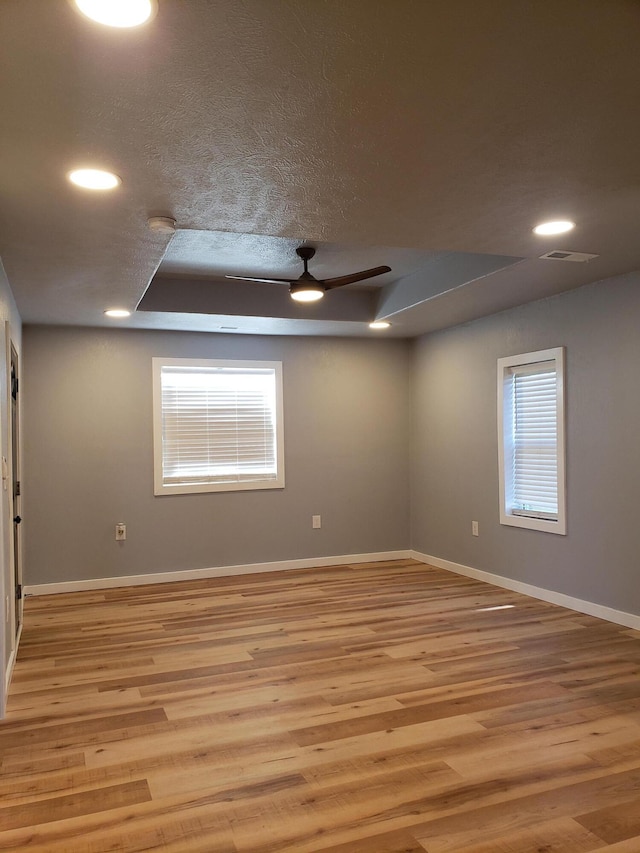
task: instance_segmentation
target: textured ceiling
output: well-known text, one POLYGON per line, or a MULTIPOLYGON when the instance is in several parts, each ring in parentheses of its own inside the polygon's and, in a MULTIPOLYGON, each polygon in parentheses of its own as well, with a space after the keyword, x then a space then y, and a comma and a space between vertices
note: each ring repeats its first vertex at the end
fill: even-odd
POLYGON ((0 254, 25 322, 102 325, 104 308, 118 306, 152 305, 123 323, 136 327, 218 329, 280 334, 367 334, 365 315, 390 316, 393 334, 412 336, 640 267, 639 117, 636 105, 640 71, 640 5, 634 0, 457 0, 159 0, 158 14, 148 26, 130 31, 106 29, 77 14, 68 0, 4 0, 0 5, 0 58, 1 68, 0 254), (272 285, 259 292, 223 284, 226 272, 282 277, 300 274, 294 248, 304 242, 318 248, 311 270, 327 277, 387 263, 393 272, 368 283, 366 298, 354 286, 326 295, 321 313, 294 313, 272 285), (72 187, 64 177, 69 169, 83 164, 112 168, 124 181, 118 190, 100 197, 72 187), (579 226, 567 237, 538 239, 530 230, 540 219, 573 218, 579 226), (552 248, 598 254, 588 265, 537 259, 552 248), (146 228, 148 216, 172 215, 180 228, 172 242, 146 228))

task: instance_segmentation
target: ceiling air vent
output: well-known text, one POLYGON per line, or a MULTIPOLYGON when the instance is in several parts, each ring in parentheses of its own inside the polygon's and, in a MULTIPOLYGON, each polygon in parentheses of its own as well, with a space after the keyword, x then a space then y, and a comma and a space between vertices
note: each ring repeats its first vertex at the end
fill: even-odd
POLYGON ((557 250, 553 250, 540 256, 541 259, 549 259, 574 262, 587 262, 599 256, 596 254, 582 253, 557 250))

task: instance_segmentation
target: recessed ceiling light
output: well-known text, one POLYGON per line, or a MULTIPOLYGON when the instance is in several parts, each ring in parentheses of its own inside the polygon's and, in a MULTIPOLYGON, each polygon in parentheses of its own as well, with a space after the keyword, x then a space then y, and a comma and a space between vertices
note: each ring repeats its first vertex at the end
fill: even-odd
POLYGON ((148 21, 156 10, 156 0, 75 0, 75 4, 79 11, 90 19, 107 26, 119 28, 127 28, 136 27, 148 21))
POLYGON ((386 321, 374 321, 369 324, 369 328, 374 329, 385 329, 389 328, 391 324, 386 321))
POLYGON ((105 315, 112 318, 125 318, 130 316, 131 312, 126 309, 116 308, 112 308, 104 311, 105 315))
POLYGON ((70 172, 68 175, 69 180, 75 185, 86 189, 99 190, 109 190, 118 186, 121 182, 120 178, 114 174, 109 172, 97 169, 78 169, 70 172))
POLYGON ((536 226, 533 230, 535 234, 542 236, 555 235, 565 233, 572 230, 575 226, 574 222, 567 220, 556 220, 542 223, 536 226))

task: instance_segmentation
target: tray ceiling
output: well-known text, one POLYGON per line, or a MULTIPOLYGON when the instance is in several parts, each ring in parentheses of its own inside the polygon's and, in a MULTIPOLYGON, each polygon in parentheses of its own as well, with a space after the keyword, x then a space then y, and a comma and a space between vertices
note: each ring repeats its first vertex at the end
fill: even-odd
POLYGON ((412 336, 640 268, 638 155, 640 123, 635 105, 640 69, 640 5, 635 2, 494 0, 426 3, 422 0, 217 0, 160 0, 157 16, 147 25, 128 32, 100 27, 78 14, 67 0, 5 0, 0 6, 2 138, 0 217, 0 254, 25 323, 109 325, 102 311, 114 305, 139 309, 122 326, 284 334, 369 334, 368 319, 389 317, 392 335, 412 336), (328 293, 320 303, 293 310, 285 293, 271 285, 251 287, 224 279, 226 273, 286 277, 302 272, 294 249, 304 243, 318 249, 309 269, 319 276, 335 276, 386 263, 393 269, 379 279, 328 293), (82 164, 112 169, 123 179, 120 188, 98 196, 73 187, 64 176, 82 164), (531 230, 539 221, 561 217, 577 222, 571 234, 540 239, 531 230), (147 219, 155 214, 173 217, 179 229, 173 238, 149 231, 147 219), (539 259, 552 249, 597 254, 588 264, 539 259))

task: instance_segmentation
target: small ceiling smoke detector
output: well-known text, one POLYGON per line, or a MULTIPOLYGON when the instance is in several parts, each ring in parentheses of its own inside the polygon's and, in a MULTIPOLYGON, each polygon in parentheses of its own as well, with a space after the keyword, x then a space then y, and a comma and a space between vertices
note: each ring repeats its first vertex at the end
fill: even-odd
POLYGON ((560 250, 552 250, 540 256, 540 259, 547 259, 563 261, 578 262, 587 262, 600 256, 593 254, 560 250))
POLYGON ((534 233, 540 236, 547 236, 565 233, 574 229, 575 227, 575 223, 568 220, 555 220, 557 221, 552 221, 541 223, 533 229, 534 233))
POLYGON ((174 234, 176 230, 176 222, 172 217, 159 216, 149 217, 147 222, 149 229, 157 233, 170 234, 174 234))

